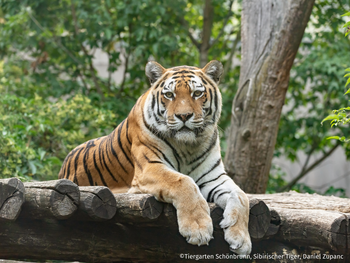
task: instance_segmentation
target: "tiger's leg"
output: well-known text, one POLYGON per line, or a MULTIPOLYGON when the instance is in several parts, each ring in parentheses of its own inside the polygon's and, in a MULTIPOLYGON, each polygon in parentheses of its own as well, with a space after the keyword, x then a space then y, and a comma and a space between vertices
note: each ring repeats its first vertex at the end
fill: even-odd
POLYGON ((249 255, 251 251, 251 242, 248 230, 249 212, 249 200, 244 192, 235 184, 231 178, 224 174, 219 176, 217 180, 208 182, 200 189, 209 202, 214 202, 224 209, 223 219, 220 224, 224 231, 225 239, 229 244, 232 251, 240 255, 249 255))
POLYGON ((153 160, 149 162, 144 162, 144 157, 139 159, 135 157, 136 161, 135 170, 135 175, 129 193, 141 192, 151 194, 156 197, 157 200, 173 204, 177 211, 177 216, 180 234, 185 237, 188 243, 195 245, 201 245, 208 244, 212 238, 213 228, 209 207, 206 201, 200 192, 199 188, 191 178, 175 171, 158 161, 153 160))

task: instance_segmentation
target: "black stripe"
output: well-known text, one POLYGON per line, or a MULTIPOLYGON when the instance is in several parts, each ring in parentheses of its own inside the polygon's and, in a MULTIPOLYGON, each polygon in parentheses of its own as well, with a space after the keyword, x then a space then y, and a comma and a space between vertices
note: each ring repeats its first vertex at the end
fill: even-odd
POLYGON ((74 171, 75 175, 77 171, 77 166, 78 164, 77 163, 79 156, 81 152, 84 148, 85 147, 81 147, 77 154, 75 158, 74 163, 75 173, 74 171))
POLYGON ((215 116, 218 108, 218 98, 216 90, 214 88, 215 96, 214 103, 215 107, 215 110, 213 114, 212 120, 214 121, 215 120, 215 116))
MULTIPOLYGON (((226 191, 221 193, 217 196, 216 200, 217 199, 222 195, 225 194, 228 194, 232 192, 230 191, 226 191)), ((215 193, 214 196, 215 198, 215 193)))
POLYGON ((164 139, 162 140, 172 149, 173 153, 174 156, 177 162, 177 163, 178 170, 176 171, 180 171, 180 164, 179 159, 181 159, 174 147, 166 140, 164 139))
POLYGON ((204 176, 208 174, 215 169, 215 168, 219 166, 221 162, 221 159, 222 158, 218 159, 216 163, 214 164, 210 170, 203 174, 200 178, 196 180, 196 183, 200 181, 204 176))
POLYGON ((180 163, 178 159, 180 158, 178 154, 174 148, 175 147, 171 146, 169 142, 167 141, 157 132, 151 127, 149 126, 144 117, 143 111, 142 110, 142 115, 144 124, 147 129, 157 137, 162 140, 172 149, 173 153, 174 156, 177 162, 178 170, 176 171, 180 171, 180 163))
POLYGON ((137 165, 140 169, 142 172, 143 170, 143 169, 141 165, 134 155, 132 154, 134 160, 137 165))
POLYGON ((206 151, 202 152, 204 153, 202 154, 190 162, 188 165, 190 165, 194 163, 202 158, 207 154, 209 155, 212 148, 216 145, 217 137, 217 131, 216 129, 212 137, 210 146, 209 147, 206 151))
POLYGON ((218 179, 223 175, 228 175, 225 173, 220 174, 217 178, 216 176, 216 178, 209 181, 204 182, 198 186, 200 187, 198 188, 202 188, 206 185, 218 179))
POLYGON ((211 196, 214 190, 223 184, 230 179, 227 179, 225 180, 221 183, 215 186, 209 193, 207 199, 208 202, 213 202, 211 196))
POLYGON ((103 153, 102 156, 102 157, 104 165, 106 168, 108 172, 114 181, 118 183, 118 181, 111 172, 105 160, 105 157, 103 153))
POLYGON ((103 141, 101 141, 98 147, 99 155, 100 165, 103 170, 104 170, 104 168, 102 162, 102 157, 101 157, 103 153, 102 154, 102 150, 101 146, 103 141))
POLYGON ((143 152, 144 157, 147 161, 149 163, 153 163, 164 164, 160 161, 151 161, 143 152))
POLYGON ((73 181, 75 184, 79 185, 76 175, 77 174, 74 174, 73 181))
POLYGON ((122 145, 121 138, 120 140, 121 134, 121 133, 123 126, 125 122, 125 119, 120 125, 119 129, 118 130, 118 136, 117 138, 119 146, 123 153, 125 157, 134 169, 134 165, 127 154, 126 153, 122 145))
MULTIPOLYGON (((105 152, 110 163, 112 164, 111 160, 109 156, 108 149, 108 141, 106 143, 106 147, 105 152)), ((124 185, 128 185, 129 187, 129 185, 119 173, 119 171, 117 171, 117 174, 121 180, 126 184, 124 185)), ((111 140, 112 136, 111 136, 114 132, 110 135, 109 136, 108 140, 110 140, 111 140)), ((117 159, 120 165, 120 163, 118 157, 117 158, 117 159)), ((121 166, 122 168, 124 167, 122 166, 121 166)), ((125 172, 125 169, 124 170, 125 172)))
POLYGON ((209 111, 207 115, 211 115, 212 113, 212 102, 213 98, 212 91, 213 90, 209 89, 210 97, 210 102, 209 111))
POLYGON ((129 138, 128 132, 129 128, 129 123, 128 125, 129 122, 127 118, 126 125, 126 136, 127 140, 131 146, 131 142, 129 138))
POLYGON ((90 140, 85 148, 85 151, 83 159, 83 165, 84 169, 89 181, 90 185, 92 186, 94 185, 93 182, 92 176, 90 171, 88 167, 87 160, 89 156, 90 150, 90 140))
POLYGON ((156 146, 151 145, 147 145, 140 140, 140 138, 138 138, 141 144, 142 144, 150 150, 160 159, 162 158, 154 151, 154 150, 149 147, 151 147, 158 151, 161 155, 162 154, 164 160, 175 170, 175 167, 174 166, 162 151, 155 147, 156 146))
POLYGON ((96 158, 96 149, 93 154, 93 159, 95 168, 98 172, 101 180, 104 185, 107 186, 107 185, 101 172, 97 165, 96 158))
POLYGON ((220 189, 216 191, 212 194, 212 197, 213 203, 214 201, 216 198, 215 199, 216 194, 220 193, 219 194, 220 197, 221 194, 220 192, 223 191, 224 191, 224 192, 222 192, 223 195, 223 193, 226 192, 230 193, 230 191, 226 191, 224 190, 226 189, 220 189))
POLYGON ((207 85, 207 83, 204 79, 204 78, 200 76, 200 78, 205 85, 207 85))
POLYGON ((159 90, 157 93, 157 112, 158 116, 163 116, 160 114, 160 110, 159 95, 159 90))
POLYGON ((110 145, 111 151, 113 155, 117 160, 120 166, 124 171, 127 175, 127 172, 123 165, 121 163, 116 152, 113 147, 113 142, 112 137, 116 136, 115 135, 116 128, 113 132, 111 137, 110 138, 110 145))
MULTIPOLYGON (((155 101, 155 96, 156 95, 152 94, 152 101, 151 106, 153 111, 155 105, 156 99, 155 101)), ((159 93, 159 92, 158 91, 158 93, 159 93)))
POLYGON ((71 162, 69 160, 69 163, 67 169, 66 176, 63 178, 69 179, 70 169, 71 162))

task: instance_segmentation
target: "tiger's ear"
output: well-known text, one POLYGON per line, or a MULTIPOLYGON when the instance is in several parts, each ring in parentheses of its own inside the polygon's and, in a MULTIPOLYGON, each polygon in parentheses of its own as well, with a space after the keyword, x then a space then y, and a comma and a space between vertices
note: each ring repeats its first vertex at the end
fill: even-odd
POLYGON ((151 61, 146 64, 146 66, 145 71, 146 75, 149 79, 151 85, 157 81, 163 74, 165 72, 165 68, 164 68, 158 63, 154 61, 151 61))
POLYGON ((216 60, 212 60, 201 70, 219 85, 220 79, 221 75, 222 77, 223 71, 223 67, 222 63, 216 60))

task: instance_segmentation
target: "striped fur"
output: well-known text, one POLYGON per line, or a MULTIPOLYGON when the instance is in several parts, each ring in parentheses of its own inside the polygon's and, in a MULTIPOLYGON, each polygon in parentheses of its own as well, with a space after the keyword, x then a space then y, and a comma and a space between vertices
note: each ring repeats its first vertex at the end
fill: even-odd
POLYGON ((66 158, 59 174, 59 178, 67 178, 80 185, 107 185, 113 192, 150 193, 161 201, 171 203, 176 207, 180 232, 190 244, 203 245, 211 241, 213 229, 207 201, 216 203, 224 209, 224 218, 220 225, 224 228, 226 242, 230 244, 231 250, 242 255, 250 254, 251 244, 248 231, 249 203, 247 197, 225 172, 221 156, 217 125, 221 112, 221 94, 217 86, 222 72, 222 64, 217 61, 211 61, 202 69, 194 67, 183 66, 165 69, 156 62, 149 62, 146 66, 146 73, 151 83, 151 88, 140 97, 128 116, 112 133, 106 136, 88 141, 74 149, 66 158))

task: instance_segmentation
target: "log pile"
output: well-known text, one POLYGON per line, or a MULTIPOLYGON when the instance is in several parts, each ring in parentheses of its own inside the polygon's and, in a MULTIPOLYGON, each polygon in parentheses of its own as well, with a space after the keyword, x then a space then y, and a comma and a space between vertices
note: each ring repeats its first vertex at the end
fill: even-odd
MULTIPOLYGON (((193 255, 207 255, 207 262, 216 261, 225 262, 232 253, 224 239, 222 230, 219 226, 224 211, 214 203, 209 204, 214 227, 214 238, 208 246, 197 247, 188 244, 178 231, 176 211, 172 205, 159 202, 151 195, 143 194, 113 194, 108 188, 99 186, 93 187, 79 187, 72 182, 64 179, 52 181, 23 183, 16 178, 0 180, 0 259, 61 260, 91 262, 177 262, 190 260, 193 255)), ((301 260, 292 262, 311 262, 303 260, 303 255, 310 255, 315 253, 329 255, 341 255, 340 259, 348 261, 350 250, 350 200, 338 198, 288 192, 288 193, 265 195, 249 195, 250 203, 250 215, 249 230, 253 243, 252 260, 257 255, 299 255, 301 260)), ((263 258, 267 263, 270 259, 263 258)))

